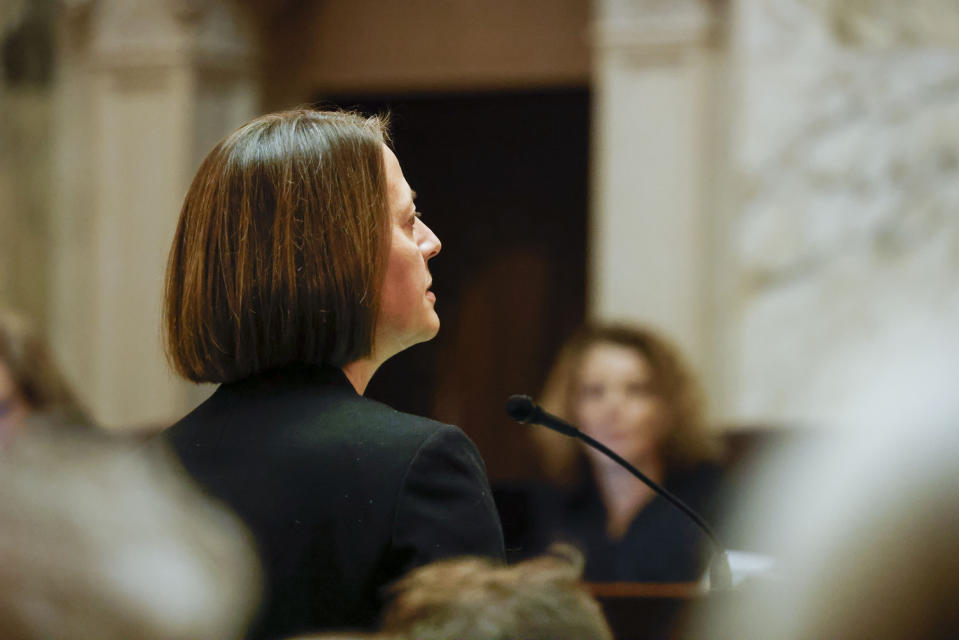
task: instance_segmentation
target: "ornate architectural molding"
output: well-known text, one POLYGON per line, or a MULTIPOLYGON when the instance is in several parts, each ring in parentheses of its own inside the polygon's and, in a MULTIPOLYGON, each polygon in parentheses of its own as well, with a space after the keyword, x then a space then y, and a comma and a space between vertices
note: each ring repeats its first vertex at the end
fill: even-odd
POLYGON ((26 0, 6 0, 0 4, 0 38, 8 31, 18 25, 23 18, 27 4, 26 0))
POLYGON ((173 16, 179 21, 185 24, 191 24, 200 21, 211 8, 211 0, 166 0, 166 5, 173 16))
POLYGON ((959 47, 959 4, 952 0, 912 0, 905 2, 898 0, 819 0, 824 4, 830 25, 838 41, 844 45, 872 48, 880 48, 922 45, 936 45, 954 48, 959 47))
POLYGON ((98 0, 58 0, 58 5, 62 16, 71 21, 83 20, 89 17, 98 3, 98 0))
POLYGON ((702 0, 599 0, 592 36, 594 46, 600 49, 634 50, 663 49, 670 50, 684 48, 693 43, 704 42, 712 35, 716 22, 716 11, 712 3, 702 0))
MULTIPOLYGON (((242 72, 251 68, 256 46, 248 16, 237 3, 229 0, 85 0, 86 4, 96 3, 96 11, 91 13, 90 28, 94 67, 104 69, 155 68, 188 66, 242 72)), ((72 0, 81 4, 84 0, 72 0)))

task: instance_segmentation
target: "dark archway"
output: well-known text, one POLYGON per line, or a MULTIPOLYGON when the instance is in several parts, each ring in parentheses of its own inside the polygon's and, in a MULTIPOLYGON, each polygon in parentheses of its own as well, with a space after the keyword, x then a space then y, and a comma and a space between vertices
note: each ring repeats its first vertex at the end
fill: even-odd
POLYGON ((411 349, 383 365, 366 393, 403 411, 426 415, 461 426, 480 447, 493 480, 516 479, 536 475, 536 462, 524 429, 505 418, 504 403, 509 393, 537 393, 558 345, 582 321, 585 313, 590 92, 585 88, 551 90, 388 96, 320 96, 319 106, 334 105, 367 113, 391 112, 395 148, 409 183, 418 191, 418 206, 443 243, 443 252, 431 262, 442 330, 435 341, 411 349))

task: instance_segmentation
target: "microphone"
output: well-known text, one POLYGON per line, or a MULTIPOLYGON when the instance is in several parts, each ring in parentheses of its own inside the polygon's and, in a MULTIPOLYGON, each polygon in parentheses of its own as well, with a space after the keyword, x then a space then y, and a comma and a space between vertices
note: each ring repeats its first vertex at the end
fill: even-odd
POLYGON ((714 547, 714 557, 709 568, 710 590, 730 590, 732 585, 731 572, 725 550, 714 532, 701 516, 677 497, 646 476, 633 465, 603 444, 562 419, 543 410, 528 395, 511 395, 507 401, 506 408, 508 416, 521 423, 539 424, 569 437, 578 439, 609 457, 626 469, 633 475, 684 513, 707 535, 714 547))

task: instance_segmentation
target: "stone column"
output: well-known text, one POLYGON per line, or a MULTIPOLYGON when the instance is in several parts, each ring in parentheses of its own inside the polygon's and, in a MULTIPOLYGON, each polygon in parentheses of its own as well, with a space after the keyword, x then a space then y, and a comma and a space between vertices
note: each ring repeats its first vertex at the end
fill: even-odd
POLYGON ((236 4, 222 0, 73 0, 63 3, 59 36, 61 63, 57 100, 57 176, 55 188, 52 295, 50 325, 53 344, 70 378, 100 424, 112 428, 167 424, 199 399, 199 388, 175 380, 160 349, 160 306, 165 263, 182 198, 199 161, 220 137, 255 113, 259 103, 254 74, 254 46, 248 21, 236 4))
POLYGON ((594 130, 592 223, 590 245, 590 315, 596 318, 636 321, 656 327, 675 341, 700 374, 707 376, 711 369, 711 285, 714 258, 711 253, 712 217, 717 211, 710 196, 713 176, 708 171, 715 152, 713 124, 721 112, 714 87, 717 66, 715 49, 716 19, 712 5, 701 0, 598 0, 594 34, 594 130))

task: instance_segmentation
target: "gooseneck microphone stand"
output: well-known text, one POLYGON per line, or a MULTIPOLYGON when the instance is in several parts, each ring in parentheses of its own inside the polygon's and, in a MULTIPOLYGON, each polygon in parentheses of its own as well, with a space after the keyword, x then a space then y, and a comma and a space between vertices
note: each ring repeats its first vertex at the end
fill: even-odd
POLYGON ((507 400, 506 409, 510 417, 521 423, 537 424, 582 441, 612 459, 649 487, 655 492, 663 497, 689 517, 707 536, 713 544, 715 553, 709 568, 709 581, 711 590, 730 590, 732 585, 731 572, 725 550, 712 529, 699 514, 677 497, 646 476, 633 465, 606 446, 560 418, 550 414, 534 403, 530 397, 525 395, 513 395, 507 400))

